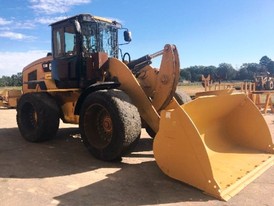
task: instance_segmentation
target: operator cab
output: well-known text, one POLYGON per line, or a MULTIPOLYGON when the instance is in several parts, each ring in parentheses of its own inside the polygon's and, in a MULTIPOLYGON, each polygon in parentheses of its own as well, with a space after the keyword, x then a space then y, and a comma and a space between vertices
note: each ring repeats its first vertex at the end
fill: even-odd
MULTIPOLYGON (((52 68, 52 76, 55 81, 58 88, 84 88, 103 79, 101 66, 111 57, 118 58, 119 47, 118 40, 118 30, 123 28, 118 22, 99 17, 96 17, 89 14, 81 14, 76 16, 51 24, 52 30, 52 51, 53 55, 52 68)), ((124 33, 124 40, 130 42, 131 40, 130 32, 126 30, 124 33)))

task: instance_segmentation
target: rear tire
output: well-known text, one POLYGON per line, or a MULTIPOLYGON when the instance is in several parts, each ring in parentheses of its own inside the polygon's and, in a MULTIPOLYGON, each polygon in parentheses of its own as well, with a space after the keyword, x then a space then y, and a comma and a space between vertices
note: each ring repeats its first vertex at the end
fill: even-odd
POLYGON ((17 108, 17 123, 21 134, 27 141, 34 142, 39 142, 47 140, 52 138, 56 135, 59 125, 59 110, 57 105, 53 98, 51 98, 48 94, 44 93, 28 93, 21 96, 18 103, 17 108))
POLYGON ((106 161, 111 161, 119 159, 126 153, 136 145, 140 137, 141 131, 141 120, 137 108, 132 104, 130 99, 123 91, 117 90, 104 90, 102 91, 98 91, 91 94, 87 97, 82 106, 80 113, 80 118, 79 125, 83 142, 94 157, 106 161))

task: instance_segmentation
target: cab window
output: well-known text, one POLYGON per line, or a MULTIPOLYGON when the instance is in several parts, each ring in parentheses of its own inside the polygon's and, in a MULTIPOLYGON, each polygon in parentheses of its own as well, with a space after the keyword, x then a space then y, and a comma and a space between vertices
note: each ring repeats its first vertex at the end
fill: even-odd
POLYGON ((64 47, 65 45, 65 53, 66 57, 68 54, 69 56, 76 55, 76 34, 74 28, 74 27, 70 26, 72 27, 65 27, 64 38, 65 42, 64 47))
POLYGON ((71 56, 76 55, 76 35, 75 30, 73 26, 69 26, 67 27, 54 29, 53 33, 53 37, 54 49, 53 48, 54 53, 54 57, 71 56))
POLYGON ((54 53, 54 57, 58 57, 63 56, 64 52, 63 47, 62 45, 64 44, 63 41, 63 30, 62 28, 58 28, 53 31, 53 39, 54 51, 53 49, 54 53))

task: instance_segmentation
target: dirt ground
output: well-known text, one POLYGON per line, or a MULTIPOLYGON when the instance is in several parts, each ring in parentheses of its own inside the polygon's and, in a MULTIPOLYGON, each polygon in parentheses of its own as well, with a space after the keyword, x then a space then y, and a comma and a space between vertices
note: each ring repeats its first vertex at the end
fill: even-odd
MULTIPOLYGON (((157 166, 152 151, 152 141, 144 131, 142 135, 141 141, 133 153, 123 158, 123 162, 110 163, 99 161, 92 157, 81 142, 77 126, 67 125, 62 124, 56 138, 50 141, 38 144, 26 142, 20 135, 16 123, 16 111, 9 109, 0 109, 0 205, 5 206, 35 206, 39 205, 43 206, 60 205, 64 206, 99 205, 115 205, 119 206, 142 205, 235 205, 274 205, 274 167, 270 168, 262 175, 250 184, 239 193, 227 202, 220 201, 204 194, 200 191, 183 183, 174 180, 164 175, 157 166)), ((272 137, 274 137, 274 115, 270 114, 264 116, 268 123, 272 133, 272 137)))

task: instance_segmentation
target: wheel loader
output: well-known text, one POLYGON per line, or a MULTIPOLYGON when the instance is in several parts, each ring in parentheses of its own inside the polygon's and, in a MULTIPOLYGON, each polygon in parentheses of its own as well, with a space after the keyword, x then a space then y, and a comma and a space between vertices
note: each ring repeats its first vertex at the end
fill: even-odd
POLYGON ((129 31, 121 26, 118 22, 88 14, 80 14, 52 24, 52 53, 30 64, 23 69, 23 94, 18 102, 17 111, 17 122, 21 135, 30 142, 41 142, 54 137, 58 129, 60 118, 64 123, 79 124, 82 141, 92 155, 99 159, 106 161, 117 160, 132 149, 138 142, 143 127, 154 133, 153 152, 159 168, 170 177, 186 183, 222 200, 227 200, 236 194, 249 183, 273 165, 273 159, 274 147, 268 127, 261 113, 247 96, 226 91, 201 95, 188 103, 176 98, 176 89, 179 77, 179 56, 175 45, 166 44, 161 51, 131 61, 127 52, 118 59, 121 52, 119 48, 118 33, 124 32, 124 39, 127 44, 131 41, 131 36, 129 31), (156 69, 151 66, 152 59, 162 55, 160 68, 156 69))
POLYGON ((263 73, 255 74, 254 77, 254 81, 256 89, 257 90, 273 90, 274 88, 274 79, 273 75, 269 74, 271 73, 265 72, 267 73, 263 73))

